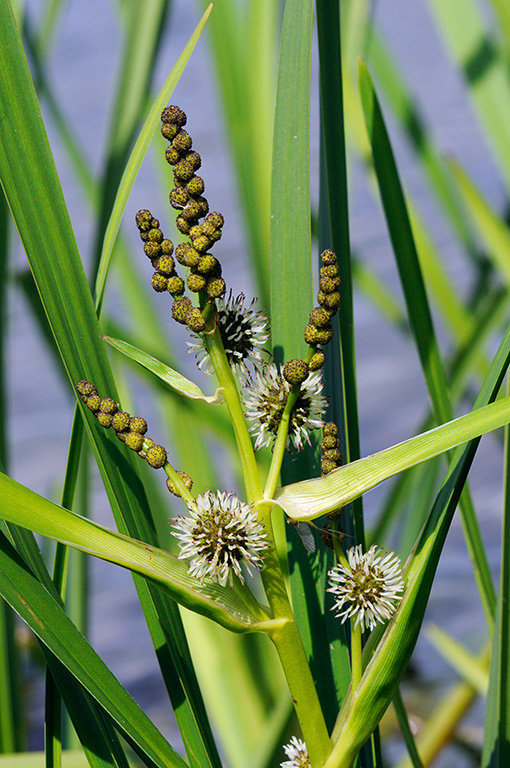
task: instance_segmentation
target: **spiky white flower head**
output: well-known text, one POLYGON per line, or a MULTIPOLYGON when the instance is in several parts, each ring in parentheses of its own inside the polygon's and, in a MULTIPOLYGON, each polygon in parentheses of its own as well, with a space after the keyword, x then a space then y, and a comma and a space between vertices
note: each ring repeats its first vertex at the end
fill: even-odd
POLYGON ((234 493, 207 492, 195 499, 196 509, 189 507, 190 517, 180 516, 174 519, 174 534, 179 539, 180 559, 190 559, 189 573, 199 579, 210 578, 224 586, 228 582, 232 585, 232 572, 244 583, 240 562, 243 558, 251 576, 250 564, 259 570, 262 565, 261 553, 267 548, 266 534, 252 507, 240 501, 234 493))
MULTIPOLYGON (((258 299, 253 299, 248 307, 244 307, 245 296, 241 293, 234 299, 231 292, 226 300, 222 298, 217 300, 217 319, 218 329, 224 346, 227 359, 235 373, 244 381, 250 374, 248 364, 256 366, 263 362, 262 352, 270 336, 269 326, 267 317, 263 313, 252 309, 258 299)), ((197 341, 187 342, 189 348, 187 352, 195 352, 199 368, 209 375, 212 371, 209 356, 202 338, 195 334, 197 341)))
MULTIPOLYGON (((250 431, 255 438, 255 451, 264 446, 270 446, 276 436, 291 387, 289 383, 283 378, 281 365, 279 372, 275 364, 271 363, 263 368, 257 370, 253 386, 244 388, 242 393, 245 415, 249 423, 250 431)), ((309 374, 303 383, 295 405, 291 414, 286 448, 292 442, 298 451, 304 448, 304 441, 310 444, 308 430, 320 428, 325 424, 321 418, 327 404, 326 398, 321 395, 323 386, 322 371, 309 374)))
POLYGON ((404 588, 400 559, 393 551, 386 555, 374 545, 363 555, 361 544, 347 551, 348 566, 339 563, 328 572, 331 587, 327 590, 335 595, 335 602, 331 609, 336 610, 343 623, 347 618, 356 617, 355 626, 361 625, 362 630, 374 628, 378 622, 386 622, 395 611, 404 588))
POLYGON ((294 736, 291 739, 289 743, 283 747, 286 754, 289 759, 281 763, 281 768, 310 768, 310 761, 305 742, 294 736))

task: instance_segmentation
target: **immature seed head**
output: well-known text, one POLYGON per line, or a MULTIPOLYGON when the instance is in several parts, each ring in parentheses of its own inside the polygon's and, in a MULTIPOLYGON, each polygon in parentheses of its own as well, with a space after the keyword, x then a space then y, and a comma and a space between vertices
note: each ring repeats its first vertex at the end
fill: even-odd
POLYGON ((180 516, 174 520, 174 534, 179 539, 180 559, 190 559, 189 573, 201 580, 209 578, 224 586, 228 583, 233 584, 233 573, 244 583, 241 561, 244 561, 251 576, 250 566, 260 569, 262 565, 262 553, 267 547, 266 535, 263 528, 251 506, 241 502, 235 494, 208 491, 195 499, 196 508, 190 508, 190 517, 180 516))

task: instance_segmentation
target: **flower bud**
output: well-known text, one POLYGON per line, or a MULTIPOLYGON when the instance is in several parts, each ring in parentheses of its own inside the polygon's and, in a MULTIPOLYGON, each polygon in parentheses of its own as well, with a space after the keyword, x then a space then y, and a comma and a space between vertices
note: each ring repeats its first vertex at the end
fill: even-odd
POLYGON ((185 321, 191 331, 198 333, 202 332, 206 326, 206 322, 199 308, 190 308, 187 313, 185 321))
POLYGON ((84 402, 92 395, 97 394, 97 390, 95 386, 90 382, 86 380, 81 380, 76 383, 76 388, 81 398, 84 402))
POLYGON ((161 274, 158 272, 154 272, 151 279, 151 284, 153 289, 157 292, 162 292, 167 289, 168 279, 165 275, 161 274))
POLYGON ((186 324, 186 314, 192 307, 191 300, 187 297, 183 297, 174 301, 172 307, 172 315, 173 319, 182 324, 186 324))
POLYGON ((298 359, 293 359, 285 364, 283 368, 283 376, 287 382, 294 386, 300 384, 308 377, 309 369, 308 365, 305 361, 298 359))
POLYGON ((187 285, 190 291, 198 293, 200 291, 204 290, 206 284, 206 280, 205 276, 195 273, 188 275, 187 281, 187 285))
POLYGON ((132 450, 138 452, 142 449, 144 441, 143 435, 137 432, 129 431, 126 435, 124 441, 125 445, 132 450))
POLYGON ((141 209, 136 213, 135 218, 135 222, 138 229, 143 232, 148 231, 151 227, 152 215, 150 211, 146 209, 141 209))
POLYGON ((324 366, 325 362, 325 353, 321 350, 316 350, 312 356, 309 363, 309 370, 313 372, 319 370, 324 366))
POLYGON ((101 426, 105 428, 109 428, 111 426, 112 420, 112 415, 109 413, 104 413, 100 411, 99 411, 96 416, 98 421, 101 426))
POLYGON ((130 419, 130 415, 126 412, 121 411, 117 411, 113 416, 111 425, 115 432, 123 432, 128 430, 129 426, 130 419))
POLYGON ((143 435, 147 432, 148 426, 146 420, 139 416, 135 416, 130 418, 129 424, 129 428, 131 432, 135 432, 143 435))
POLYGON ((310 314, 309 319, 309 323, 318 327, 322 327, 326 325, 330 322, 331 316, 327 309, 320 307, 316 307, 310 314))
POLYGON ((337 263, 337 258, 335 253, 330 249, 326 249, 321 255, 321 260, 324 265, 331 265, 337 263))
MULTIPOLYGON (((190 476, 186 472, 182 471, 177 471, 177 473, 181 478, 186 487, 187 487, 190 491, 193 485, 193 482, 190 476)), ((166 485, 169 491, 174 495, 180 497, 181 495, 172 481, 171 478, 167 478, 166 485)))
POLYGON ((169 105, 162 110, 161 117, 161 121, 164 123, 173 123, 181 127, 185 125, 187 121, 187 117, 184 111, 177 106, 169 105))
POLYGON ((194 197, 196 196, 200 196, 203 194, 205 187, 204 181, 201 177, 194 175, 186 185, 186 190, 188 194, 194 197))
POLYGON ((182 187, 174 187, 169 194, 169 201, 171 206, 175 209, 182 209, 188 203, 189 199, 189 195, 187 191, 182 187))
POLYGON ((226 284, 223 278, 219 277, 215 277, 207 281, 206 290, 208 297, 214 299, 219 298, 225 294, 226 290, 226 284))
POLYGON ((146 462, 152 467, 156 469, 163 467, 167 460, 167 453, 163 446, 158 445, 154 445, 147 449, 146 462))
POLYGON ((172 146, 182 155, 190 151, 192 146, 192 138, 185 130, 181 130, 175 137, 172 142, 172 146))
POLYGON ((184 280, 177 275, 173 275, 169 277, 167 285, 167 290, 173 297, 182 296, 184 292, 185 288, 184 280))

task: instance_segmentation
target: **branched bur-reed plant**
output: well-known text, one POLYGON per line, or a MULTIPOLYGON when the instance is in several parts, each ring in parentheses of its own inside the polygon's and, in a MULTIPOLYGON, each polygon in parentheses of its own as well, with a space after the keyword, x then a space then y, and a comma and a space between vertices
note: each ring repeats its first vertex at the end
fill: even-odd
MULTIPOLYGON (((173 467, 163 446, 153 443, 145 419, 125 412, 116 401, 84 379, 75 385, 80 397, 102 428, 111 429, 122 443, 153 468, 164 470, 168 490, 182 501, 187 509, 170 522, 188 575, 187 590, 176 581, 171 592, 178 601, 235 631, 260 631, 274 642, 284 671, 301 730, 283 749, 288 759, 280 764, 285 768, 351 766, 393 698, 415 642, 437 550, 438 527, 447 526, 452 507, 439 506, 404 573, 398 556, 373 545, 365 551, 361 543, 348 547, 341 527, 342 505, 379 480, 373 476, 363 480, 362 462, 342 467, 337 425, 327 419, 328 401, 323 395, 323 371, 328 345, 334 336, 332 322, 341 302, 341 289, 337 256, 330 248, 322 252, 317 306, 311 307, 308 324, 300 330, 306 352, 302 359, 292 359, 277 365, 269 352, 270 326, 267 317, 242 295, 234 298, 222 273, 216 246, 222 235, 224 216, 216 211, 210 212, 203 179, 197 174, 202 162, 185 127, 186 114, 173 105, 162 112, 162 135, 169 141, 165 157, 173 169, 174 185, 169 196, 171 206, 178 211, 176 223, 183 240, 176 245, 163 233, 158 219, 147 209, 138 210, 135 221, 152 271, 152 288, 170 301, 172 319, 188 328, 191 339, 187 344, 203 373, 216 376, 218 388, 214 401, 224 399, 232 422, 244 485, 242 495, 230 489, 210 488, 198 496, 193 491, 193 466, 173 467), (313 531, 306 522, 325 514, 320 530, 321 545, 332 548, 337 563, 329 569, 326 590, 339 627, 349 621, 350 686, 331 734, 328 729, 292 609, 285 574, 274 538, 272 515, 280 513, 274 499, 288 512, 309 552, 316 547, 313 531), (310 449, 310 432, 321 429, 321 479, 277 490, 285 451, 296 452, 310 449), (270 448, 273 457, 264 478, 255 454, 261 447, 270 448), (252 577, 258 570, 266 598, 259 601, 252 577)), ((403 459, 406 466, 462 441, 451 424, 403 444, 410 453, 420 439, 425 452, 403 459), (435 446, 437 437, 447 441, 435 446)), ((397 457, 395 466, 382 463, 385 476, 402 469, 402 445, 384 452, 397 457)), ((185 394, 191 383, 172 370, 173 386, 185 394)), ((379 457, 368 458, 368 471, 375 467, 379 457)), ((136 353, 116 341, 122 350, 136 359, 136 353)))

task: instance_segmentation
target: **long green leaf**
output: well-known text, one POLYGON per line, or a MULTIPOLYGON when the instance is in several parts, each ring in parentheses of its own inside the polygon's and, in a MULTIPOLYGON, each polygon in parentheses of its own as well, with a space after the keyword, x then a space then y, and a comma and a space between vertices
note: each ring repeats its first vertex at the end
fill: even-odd
POLYGON ((212 9, 212 3, 205 12, 191 37, 159 92, 151 107, 125 167, 105 233, 96 282, 96 299, 98 306, 101 306, 108 271, 113 249, 127 201, 142 161, 159 124, 161 112, 171 95, 198 40, 212 9))
POLYGON ((0 472, 0 487, 2 494, 0 513, 4 519, 106 560, 130 569, 156 582, 169 591, 176 600, 187 607, 211 618, 232 631, 250 631, 261 621, 265 621, 267 616, 258 605, 247 588, 241 591, 211 583, 203 583, 187 574, 188 564, 170 554, 148 544, 131 539, 66 510, 36 494, 0 472))
POLYGON ((223 398, 219 389, 213 396, 206 396, 197 385, 190 381, 180 374, 152 356, 145 352, 122 340, 103 335, 103 339, 108 342, 111 346, 121 352, 128 357, 143 366, 164 382, 167 386, 187 397, 193 399, 199 399, 209 403, 218 403, 223 402, 223 398))
MULTIPOLYGON (((95 383, 100 392, 116 397, 116 391, 90 294, 81 263, 19 35, 8 2, 0 5, 0 66, 2 73, 0 84, 0 179, 31 266, 42 302, 71 384, 84 377, 95 383)), ((136 577, 135 582, 166 685, 174 704, 177 718, 188 724, 183 731, 183 739, 191 762, 195 765, 219 766, 219 759, 191 663, 178 609, 175 603, 154 586, 136 577)), ((99 431, 87 413, 87 426, 98 464, 119 530, 150 543, 156 543, 156 533, 137 467, 131 456, 121 455, 116 438, 99 431)))
POLYGON ((61 606, 31 573, 4 536, 0 533, 0 589, 3 596, 43 642, 82 684, 107 710, 127 739, 149 765, 161 768, 185 768, 186 764, 174 751, 147 717, 125 690, 68 618, 61 606))
POLYGON ((507 424, 510 420, 510 398, 504 398, 499 401, 475 410, 466 415, 377 453, 338 468, 325 477, 302 481, 276 490, 274 500, 292 519, 306 521, 331 512, 369 490, 384 480, 421 462, 507 424))

